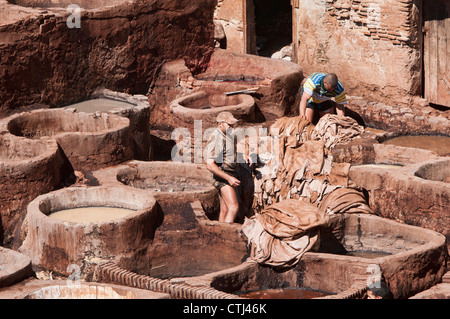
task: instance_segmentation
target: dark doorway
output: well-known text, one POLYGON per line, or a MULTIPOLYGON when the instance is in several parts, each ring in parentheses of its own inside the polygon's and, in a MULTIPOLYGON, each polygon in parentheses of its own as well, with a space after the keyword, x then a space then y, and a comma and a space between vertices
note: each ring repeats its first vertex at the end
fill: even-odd
POLYGON ((267 57, 271 57, 275 52, 280 51, 283 47, 291 45, 292 41, 292 8, 289 0, 282 0, 278 1, 268 0, 254 0, 255 10, 255 19, 256 41, 258 55, 267 57))
POLYGON ((450 108, 450 61, 449 57, 450 47, 450 2, 447 0, 435 0, 433 1, 423 1, 424 39, 424 51, 423 55, 424 63, 424 96, 431 104, 444 109, 450 108))

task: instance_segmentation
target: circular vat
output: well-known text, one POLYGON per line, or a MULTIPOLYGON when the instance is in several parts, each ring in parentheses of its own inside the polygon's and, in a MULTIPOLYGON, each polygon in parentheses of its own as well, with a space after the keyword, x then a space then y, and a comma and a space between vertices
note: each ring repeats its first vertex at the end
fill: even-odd
POLYGON ((113 99, 98 97, 100 98, 95 98, 76 103, 64 107, 67 108, 74 108, 78 112, 92 113, 101 112, 110 112, 116 109, 123 109, 123 108, 127 109, 133 107, 133 104, 127 103, 129 102, 120 101, 113 99))
POLYGON ((432 163, 428 163, 420 167, 414 174, 416 176, 425 179, 435 181, 450 183, 450 160, 445 161, 437 161, 432 163))
POLYGON ((441 156, 450 156, 450 137, 446 136, 420 135, 403 135, 405 136, 400 136, 389 138, 383 141, 382 144, 392 145, 411 148, 415 148, 427 150, 432 151, 441 156))
POLYGON ((117 173, 117 180, 123 184, 137 188, 146 189, 165 195, 171 196, 176 195, 183 196, 187 196, 191 195, 191 199, 199 199, 195 196, 214 189, 213 184, 212 174, 208 171, 204 165, 187 163, 169 162, 144 162, 132 161, 130 164, 120 168, 117 173))
POLYGON ((76 110, 74 111, 78 112, 92 113, 103 112, 114 114, 128 118, 130 122, 131 139, 133 152, 133 158, 139 160, 150 160, 152 157, 152 146, 150 132, 150 107, 147 96, 141 95, 131 95, 102 88, 99 88, 90 95, 90 99, 63 107, 76 110))
POLYGON ((213 185, 213 178, 211 173, 206 169, 205 165, 200 164, 158 161, 144 162, 146 161, 130 161, 128 163, 114 167, 104 169, 93 172, 96 178, 101 185, 125 185, 136 189, 140 189, 151 192, 157 200, 163 211, 167 214, 163 227, 178 227, 187 228, 194 227, 197 223, 193 217, 190 202, 199 201, 208 217, 215 216, 218 211, 219 196, 217 190, 213 185), (185 221, 178 225, 169 226, 170 214, 178 215, 174 222, 180 218, 185 221))
POLYGON ((72 264, 82 267, 85 261, 93 258, 112 259, 124 256, 131 258, 142 249, 146 249, 153 237, 155 229, 160 223, 160 217, 156 208, 156 201, 149 193, 137 190, 131 193, 127 187, 70 187, 39 196, 28 205, 26 221, 24 225, 25 240, 19 250, 31 258, 35 265, 64 274, 69 273, 68 266, 72 264), (111 216, 105 208, 118 208, 122 209, 120 213, 111 216), (80 212, 77 208, 89 208, 89 216, 82 214, 78 216, 80 212), (52 215, 64 210, 64 215, 53 219, 52 215))
POLYGON ((322 228, 320 234, 320 244, 312 250, 305 253, 296 265, 287 269, 283 268, 269 267, 255 263, 246 263, 218 274, 210 279, 210 285, 217 290, 249 298, 264 298, 264 294, 272 294, 273 298, 288 298, 294 294, 303 298, 330 298, 335 299, 366 298, 369 280, 378 279, 389 288, 386 292, 393 298, 406 298, 440 282, 445 273, 448 255, 444 236, 431 230, 403 224, 376 216, 367 214, 339 214, 331 216, 328 225, 322 228))
POLYGON ((213 181, 211 173, 203 165, 187 163, 167 162, 144 162, 132 167, 121 168, 117 173, 117 180, 126 185, 133 187, 152 191, 159 204, 164 212, 165 220, 161 227, 164 229, 187 229, 196 227, 197 222, 192 211, 190 203, 198 200, 201 204, 207 216, 212 219, 217 215, 218 209, 218 190, 212 185, 213 181))
POLYGON ((258 106, 265 120, 272 120, 294 112, 294 102, 298 93, 303 77, 303 73, 300 66, 292 62, 247 54, 236 53, 221 49, 216 49, 211 56, 209 65, 205 71, 193 76, 203 88, 210 87, 220 88, 226 92, 230 92, 249 89, 257 87, 258 106), (250 70, 252 71, 242 74, 243 70, 250 70))
POLYGON ((361 296, 364 289, 351 275, 352 267, 346 261, 339 257, 335 258, 324 258, 310 253, 306 253, 297 265, 290 268, 281 270, 273 267, 268 267, 254 263, 246 263, 218 274, 211 280, 210 286, 218 290, 235 295, 242 298, 251 299, 321 299, 326 298, 349 299, 352 294, 361 296))
POLYGON ((197 74, 199 75, 195 75, 195 78, 199 80, 207 81, 226 82, 244 82, 255 83, 266 80, 264 76, 253 75, 235 74, 227 74, 223 75, 215 74, 217 75, 205 74, 197 74))
POLYGON ((240 264, 245 259, 246 251, 246 245, 240 236, 240 225, 227 225, 211 220, 211 216, 217 213, 219 209, 218 193, 212 184, 212 176, 205 166, 200 164, 169 162, 152 162, 132 161, 126 164, 93 172, 95 176, 101 185, 105 186, 121 184, 131 192, 140 190, 153 195, 162 214, 162 220, 156 231, 152 245, 148 247, 146 254, 133 260, 122 258, 119 263, 123 268, 132 270, 139 269, 141 273, 154 277, 164 279, 176 277, 195 277, 226 269, 240 264))
POLYGON ((12 135, 7 133, 0 134, 0 205, 1 209, 0 240, 4 245, 16 248, 20 245, 20 227, 26 214, 26 206, 37 196, 64 186, 69 183, 74 181, 74 177, 73 170, 68 160, 58 146, 55 140, 32 140, 12 135))
POLYGON ((242 264, 245 260, 247 255, 246 244, 240 237, 238 226, 232 229, 228 229, 220 225, 216 225, 187 231, 173 230, 162 230, 158 231, 145 259, 148 267, 145 271, 149 276, 162 279, 183 278, 195 278, 201 276, 207 276, 214 273, 224 271, 242 264))
POLYGON ((86 113, 77 113, 72 110, 56 109, 43 109, 34 111, 17 114, 5 120, 6 128, 11 134, 31 139, 52 138, 56 140, 76 171, 91 170, 106 166, 118 164, 132 158, 133 154, 132 150, 129 123, 128 119, 117 115, 105 113, 90 114, 86 113))
MULTIPOLYGON (((346 256, 349 263, 357 263, 363 261, 367 263, 377 265, 380 273, 389 285, 392 295, 396 298, 405 298, 439 282, 445 272, 448 256, 445 236, 432 230, 400 223, 374 215, 364 214, 339 214, 331 217, 327 227, 321 230, 320 239, 320 245, 316 252, 346 256), (422 277, 421 273, 429 273, 422 277)), ((360 275, 367 277, 366 268, 360 275)))
POLYGON ((9 3, 26 7, 35 7, 46 8, 55 7, 66 8, 70 5, 76 4, 82 8, 86 9, 90 9, 99 8, 107 6, 116 5, 120 3, 129 2, 126 0, 8 0, 9 3))
POLYGON ((255 115, 254 108, 255 102, 252 96, 244 94, 228 95, 218 92, 213 92, 209 93, 205 91, 199 91, 174 100, 170 105, 170 110, 176 117, 185 122, 192 123, 196 120, 202 120, 203 127, 210 127, 215 126, 215 121, 217 116, 220 112, 227 111, 233 114, 238 119, 249 121, 253 120, 255 115))
POLYGON ((0 246, 0 288, 9 286, 14 284, 32 275, 31 260, 27 257, 13 250, 8 249, 0 246))
POLYGON ((57 285, 53 285, 41 288, 27 294, 23 299, 165 299, 169 297, 165 294, 152 292, 140 289, 108 284, 86 283, 71 283, 73 284, 57 285))

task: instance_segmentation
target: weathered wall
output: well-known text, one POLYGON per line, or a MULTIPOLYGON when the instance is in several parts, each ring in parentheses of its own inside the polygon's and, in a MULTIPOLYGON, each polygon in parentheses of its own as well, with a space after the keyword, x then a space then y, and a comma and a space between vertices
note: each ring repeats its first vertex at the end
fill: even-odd
POLYGON ((421 29, 420 6, 420 1, 412 0, 304 0, 298 1, 298 8, 294 8, 297 26, 296 40, 298 61, 307 76, 310 72, 336 72, 347 91, 356 96, 362 96, 373 101, 384 102, 408 103, 410 97, 421 93, 421 42, 422 35, 417 31, 421 29))
POLYGON ((245 34, 244 24, 245 8, 244 6, 245 0, 218 0, 217 3, 214 14, 214 20, 222 25, 224 31, 226 36, 226 47, 227 49, 237 53, 247 53, 244 40, 245 34))
POLYGON ((170 1, 156 0, 150 1, 136 0, 131 4, 123 4, 111 8, 81 11, 81 28, 69 28, 66 23, 69 13, 64 9, 36 9, 13 6, 4 1, 0 0, 1 17, 6 16, 0 22, 0 116, 16 111, 19 107, 35 103, 54 105, 67 104, 85 99, 96 87, 103 86, 112 90, 133 94, 146 94, 160 67, 165 61, 182 58, 186 59, 188 66, 194 70, 203 68, 213 47, 214 27, 212 23, 216 0, 204 0, 196 1, 184 0, 170 1), (20 12, 28 12, 22 17, 20 12))

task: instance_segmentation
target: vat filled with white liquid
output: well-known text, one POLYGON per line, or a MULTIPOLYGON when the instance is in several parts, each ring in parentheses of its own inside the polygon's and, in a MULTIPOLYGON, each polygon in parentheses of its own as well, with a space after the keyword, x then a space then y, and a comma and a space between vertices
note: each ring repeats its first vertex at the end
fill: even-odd
POLYGON ((109 207, 104 206, 102 207, 97 207, 93 206, 91 207, 85 207, 66 209, 61 210, 51 213, 49 217, 59 220, 74 223, 96 223, 109 221, 122 218, 123 218, 137 211, 123 208, 109 207))
POLYGON ((34 265, 62 274, 69 275, 68 266, 74 264, 82 268, 88 260, 111 260, 132 259, 151 244, 156 229, 161 223, 160 211, 157 207, 155 198, 147 192, 136 189, 131 193, 127 187, 71 187, 52 192, 39 196, 28 205, 26 219, 22 230, 25 235, 25 239, 19 250, 31 258, 34 265))

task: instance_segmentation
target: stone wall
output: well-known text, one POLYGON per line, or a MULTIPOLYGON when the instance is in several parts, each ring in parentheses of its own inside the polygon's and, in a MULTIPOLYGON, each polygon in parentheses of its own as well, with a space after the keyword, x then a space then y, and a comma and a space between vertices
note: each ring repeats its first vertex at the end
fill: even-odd
POLYGON ((139 0, 114 6, 81 11, 80 28, 69 28, 67 23, 70 13, 64 8, 32 8, 13 5, 4 0, 0 0, 0 116, 16 112, 23 106, 38 103, 54 106, 59 106, 83 100, 100 85, 112 90, 133 94, 146 94, 154 81, 160 67, 165 61, 184 58, 192 70, 201 70, 206 64, 213 47, 214 28, 212 22, 216 1, 212 0, 191 1, 187 0, 170 1, 156 0, 149 1, 139 0))
MULTIPOLYGON (((371 101, 399 105, 414 104, 413 97, 421 96, 423 92, 422 78, 423 66, 422 0, 292 0, 293 53, 292 60, 302 66, 306 77, 311 72, 336 72, 350 95, 363 97, 371 101)), ((214 15, 215 22, 219 23, 226 38, 226 44, 222 47, 233 52, 256 54, 255 11, 255 2, 246 0, 218 0, 214 15)))
POLYGON ((421 52, 422 34, 418 32, 421 28, 421 1, 411 0, 306 0, 302 1, 294 1, 294 15, 296 14, 297 31, 295 35, 297 48, 297 61, 302 67, 306 76, 312 72, 333 72, 337 74, 347 91, 356 96, 361 96, 372 101, 383 102, 390 104, 409 103, 412 95, 421 95, 422 85, 422 69, 421 52))
POLYGON ((226 43, 224 45, 227 49, 237 53, 247 53, 244 38, 245 34, 244 27, 244 13, 245 15, 244 4, 245 0, 218 0, 217 3, 214 14, 214 20, 223 28, 226 38, 226 43))

